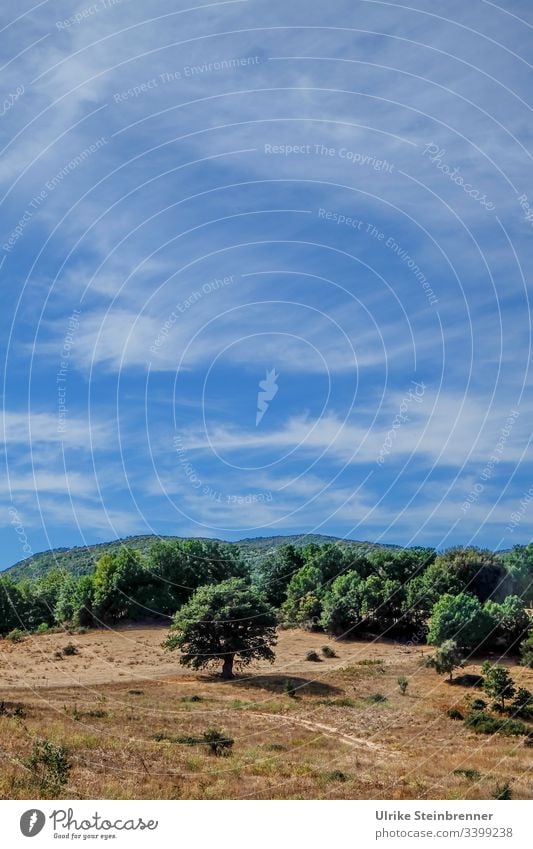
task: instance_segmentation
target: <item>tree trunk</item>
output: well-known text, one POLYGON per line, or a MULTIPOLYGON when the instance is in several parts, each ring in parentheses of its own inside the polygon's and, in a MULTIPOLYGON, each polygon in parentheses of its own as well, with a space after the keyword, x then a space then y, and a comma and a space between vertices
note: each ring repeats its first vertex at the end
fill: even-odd
POLYGON ((233 672, 234 654, 229 654, 224 657, 222 672, 222 679, 228 680, 233 678, 233 672))

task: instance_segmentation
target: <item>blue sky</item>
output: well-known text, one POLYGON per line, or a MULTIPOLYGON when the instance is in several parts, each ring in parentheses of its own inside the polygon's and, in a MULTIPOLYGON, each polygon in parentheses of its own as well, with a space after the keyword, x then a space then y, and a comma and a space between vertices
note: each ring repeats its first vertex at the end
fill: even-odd
POLYGON ((527 2, 418 2, 414 5, 364 0, 326 4, 248 0, 200 5, 138 0, 22 3, 6 1, 1 12, 2 85, 0 174, 3 390, 2 567, 50 546, 81 545, 136 533, 214 536, 231 540, 258 535, 316 532, 409 545, 470 543, 503 548, 529 540, 533 511, 530 445, 533 402, 529 369, 531 333, 529 292, 533 228, 531 170, 532 10, 527 2))

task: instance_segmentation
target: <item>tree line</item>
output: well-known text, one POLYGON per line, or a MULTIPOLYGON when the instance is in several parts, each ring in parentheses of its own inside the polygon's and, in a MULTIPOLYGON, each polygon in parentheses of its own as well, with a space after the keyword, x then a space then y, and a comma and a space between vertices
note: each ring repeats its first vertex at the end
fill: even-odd
POLYGON ((263 625, 271 638, 276 624, 325 631, 340 639, 370 634, 437 645, 452 639, 463 654, 487 648, 515 652, 523 641, 527 653, 530 619, 526 610, 533 578, 533 544, 498 554, 484 549, 456 547, 440 553, 428 548, 358 550, 344 544, 310 544, 300 549, 288 544, 248 561, 235 545, 199 540, 157 541, 146 554, 127 547, 102 555, 91 575, 76 576, 55 568, 37 579, 15 582, 7 575, 0 577, 0 634, 8 634, 15 629, 33 632, 56 626, 89 627, 153 618, 175 621, 167 648, 182 647, 181 636, 200 614, 220 624, 229 609, 234 620, 255 619, 259 627, 247 634, 250 658, 259 652, 263 625))

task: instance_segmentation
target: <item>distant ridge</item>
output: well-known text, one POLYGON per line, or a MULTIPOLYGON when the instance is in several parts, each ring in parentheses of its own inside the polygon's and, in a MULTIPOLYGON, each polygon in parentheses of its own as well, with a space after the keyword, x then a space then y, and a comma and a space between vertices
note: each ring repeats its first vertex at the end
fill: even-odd
MULTIPOLYGON (((208 538, 149 535, 131 536, 113 541, 84 546, 79 546, 68 548, 57 548, 38 553, 11 566, 4 569, 0 574, 7 575, 15 581, 40 577, 55 568, 63 569, 77 576, 92 572, 98 559, 105 554, 114 552, 124 546, 130 547, 146 553, 157 540, 163 541, 193 539, 206 540, 208 538)), ((290 543, 296 547, 301 547, 313 543, 319 544, 338 543, 366 550, 377 548, 398 548, 398 546, 344 539, 339 537, 317 534, 297 534, 293 535, 248 538, 235 542, 227 542, 219 539, 213 540, 232 547, 238 547, 246 557, 252 558, 274 550, 282 545, 290 543)))

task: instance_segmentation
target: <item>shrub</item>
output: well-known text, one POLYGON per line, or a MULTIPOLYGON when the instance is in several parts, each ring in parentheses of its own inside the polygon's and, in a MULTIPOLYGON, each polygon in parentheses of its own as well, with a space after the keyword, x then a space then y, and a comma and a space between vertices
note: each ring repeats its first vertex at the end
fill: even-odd
POLYGON ((460 768, 453 770, 453 775, 466 778, 467 780, 476 781, 481 778, 481 773, 475 769, 469 768, 460 768))
POLYGON ((61 745, 57 745, 45 739, 34 743, 31 753, 23 762, 30 771, 32 775, 30 783, 39 790, 39 794, 58 798, 62 789, 67 783, 71 767, 67 749, 61 745))
POLYGON ((483 686, 486 693, 491 696, 500 700, 502 712, 505 710, 505 700, 512 697, 516 691, 513 681, 508 670, 505 666, 497 665, 493 665, 487 660, 482 666, 482 671, 485 677, 483 686))
POLYGON ((306 654, 306 660, 308 661, 315 662, 319 662, 320 658, 318 654, 315 650, 309 650, 306 654))
POLYGON ((425 661, 425 666, 435 668, 437 674, 449 674, 449 681, 452 681, 454 668, 461 668, 465 665, 462 660, 461 654, 455 641, 448 639, 442 643, 432 656, 428 657, 425 661))
POLYGON ((36 632, 38 634, 43 634, 47 633, 49 629, 49 625, 45 622, 43 622, 37 627, 36 632))
POLYGON ((404 696, 406 693, 409 684, 408 679, 404 676, 399 676, 397 680, 397 683, 400 690, 401 695, 404 696))
POLYGON ((447 710, 447 716, 450 718, 454 720, 461 720, 465 719, 463 714, 460 710, 455 707, 452 707, 447 710))
POLYGON ((77 648, 75 644, 71 643, 68 643, 63 647, 62 652, 64 656, 71 656, 79 654, 78 648, 77 648))
POLYGON ((200 702, 204 699, 201 695, 194 694, 190 696, 185 696, 181 698, 182 703, 183 702, 187 702, 194 703, 200 702))
POLYGON ((335 658, 337 657, 336 653, 333 648, 332 649, 329 645, 326 645, 322 646, 322 654, 327 658, 335 658))
POLYGON ((296 698, 296 690, 297 688, 295 683, 289 679, 287 679, 284 684, 283 690, 285 694, 292 698, 296 698))
POLYGON ((203 741, 209 748, 211 753, 217 756, 228 756, 234 744, 234 740, 226 735, 221 731, 217 729, 210 729, 203 734, 203 741))
POLYGON ((382 703, 387 701, 388 700, 386 696, 380 693, 376 693, 369 696, 368 696, 366 700, 370 703, 382 703))
POLYGON ((465 720, 465 725, 476 733, 490 734, 501 733, 507 736, 512 736, 527 735, 529 732, 528 726, 520 720, 504 719, 498 717, 494 717, 482 711, 471 713, 465 720))
POLYGON ((23 641, 25 635, 23 631, 19 628, 15 628, 6 635, 6 639, 7 639, 15 643, 18 643, 23 641))
POLYGON ((502 783, 498 783, 494 789, 491 793, 491 798, 499 800, 512 800, 512 791, 511 784, 507 781, 502 783))
POLYGON ((26 711, 23 705, 19 703, 14 704, 10 705, 3 700, 0 703, 0 716, 4 716, 17 718, 21 719, 26 717, 26 711))
POLYGON ((520 663, 523 665, 533 669, 533 632, 532 630, 526 640, 522 643, 520 648, 521 658, 520 663))
POLYGON ((487 703, 482 699, 480 698, 476 698, 474 699, 473 699, 470 706, 473 711, 483 711, 487 707, 487 703))
POLYGON ((334 781, 345 782, 348 777, 345 773, 338 769, 330 772, 326 774, 327 780, 334 781))
POLYGON ((143 693, 144 691, 137 689, 130 689, 129 691, 128 689, 128 694, 135 695, 143 695, 143 693))
POLYGON ((528 718, 533 714, 533 694, 525 688, 519 688, 509 709, 512 714, 528 718))

